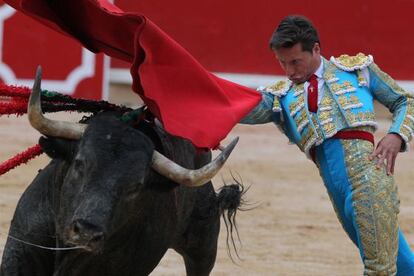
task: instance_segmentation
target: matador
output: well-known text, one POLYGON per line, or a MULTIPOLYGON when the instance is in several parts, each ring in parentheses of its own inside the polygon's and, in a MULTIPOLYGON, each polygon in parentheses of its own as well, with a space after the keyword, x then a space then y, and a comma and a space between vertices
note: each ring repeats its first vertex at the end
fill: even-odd
POLYGON ((300 16, 287 16, 280 24, 271 38, 270 45, 288 78, 269 86, 257 89, 262 93, 262 101, 240 122, 248 124, 258 124, 274 122, 287 137, 316 164, 341 224, 352 241, 358 246, 364 265, 364 275, 414 275, 414 256, 398 226, 399 199, 392 175, 395 157, 398 152, 407 150, 414 131, 414 98, 397 85, 395 81, 375 64, 372 56, 360 53, 355 56, 343 55, 326 60, 320 53, 320 42, 316 30, 308 19, 300 16), (386 137, 374 149, 374 138, 373 134, 377 127, 374 110, 374 99, 386 106, 393 115, 393 121, 386 137))

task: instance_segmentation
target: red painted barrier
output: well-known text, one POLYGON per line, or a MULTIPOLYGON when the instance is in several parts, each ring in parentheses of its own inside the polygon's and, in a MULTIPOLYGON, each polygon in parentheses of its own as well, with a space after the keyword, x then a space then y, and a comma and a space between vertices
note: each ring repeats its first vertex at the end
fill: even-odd
MULTIPOLYGON (((105 59, 102 54, 96 55, 81 47, 79 43, 70 38, 51 30, 30 18, 20 13, 15 12, 15 10, 1 1, 0 4, 0 42, 1 48, 0 71, 0 79, 7 84, 12 84, 30 86, 32 85, 35 72, 37 65, 42 65, 43 69, 42 88, 72 95, 76 97, 80 97, 90 99, 100 99, 106 97, 107 83, 105 76, 105 59)), ((110 64, 106 62, 106 68, 110 64)))
MULTIPOLYGON (((413 28, 414 18, 412 14, 414 10, 414 1, 407 0, 381 1, 376 0, 322 1, 301 0, 289 1, 260 0, 252 1, 228 0, 213 0, 205 1, 183 0, 172 1, 166 0, 149 1, 115 0, 116 4, 124 10, 141 12, 146 15, 186 48, 205 66, 212 71, 221 72, 274 74, 283 74, 268 47, 268 41, 275 27, 283 17, 289 14, 302 14, 311 19, 319 30, 322 43, 322 52, 327 59, 332 55, 364 53, 372 54, 377 64, 395 78, 402 80, 414 80, 414 53, 412 49, 414 42, 413 28)), ((126 65, 114 60, 111 67, 124 69, 126 65)))
MULTIPOLYGON (((282 18, 289 14, 302 14, 310 18, 318 29, 321 37, 323 55, 328 58, 332 55, 364 53, 372 54, 377 64, 397 80, 414 80, 414 55, 411 49, 414 43, 412 11, 414 10, 414 0, 396 0, 391 2, 368 0, 364 1, 352 0, 341 3, 327 0, 315 1, 304 0, 286 1, 259 0, 255 1, 218 0, 200 1, 181 0, 173 1, 162 0, 152 1, 115 0, 115 3, 125 11, 138 12, 145 14, 182 45, 210 71, 217 72, 256 74, 284 75, 268 46, 268 41, 275 27, 282 18)), ((105 64, 103 55, 96 56, 80 47, 78 43, 48 29, 31 19, 16 13, 0 0, 0 33, 1 40, 0 79, 7 83, 31 85, 34 72, 37 65, 42 64, 44 68, 44 88, 91 99, 99 99, 106 94, 105 64)), ((111 60, 111 69, 128 69, 129 65, 117 60, 111 60)), ((129 70, 123 70, 127 77, 129 70)))

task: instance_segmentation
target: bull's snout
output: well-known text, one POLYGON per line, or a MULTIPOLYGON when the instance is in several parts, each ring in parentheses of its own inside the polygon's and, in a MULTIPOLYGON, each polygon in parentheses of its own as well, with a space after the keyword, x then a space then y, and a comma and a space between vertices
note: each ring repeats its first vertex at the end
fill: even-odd
POLYGON ((69 227, 67 243, 68 243, 80 246, 84 246, 86 250, 91 251, 99 251, 103 244, 104 238, 104 233, 101 227, 97 226, 86 221, 81 219, 78 219, 73 221, 69 227))

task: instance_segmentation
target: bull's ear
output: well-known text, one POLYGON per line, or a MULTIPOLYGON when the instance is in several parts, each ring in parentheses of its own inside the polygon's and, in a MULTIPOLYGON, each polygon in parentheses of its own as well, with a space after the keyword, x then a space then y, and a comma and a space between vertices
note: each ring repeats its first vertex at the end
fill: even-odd
POLYGON ((72 159, 77 147, 78 141, 76 140, 70 140, 61 138, 49 137, 40 137, 39 142, 40 145, 44 152, 50 157, 54 159, 54 158, 68 160, 68 161, 72 159))

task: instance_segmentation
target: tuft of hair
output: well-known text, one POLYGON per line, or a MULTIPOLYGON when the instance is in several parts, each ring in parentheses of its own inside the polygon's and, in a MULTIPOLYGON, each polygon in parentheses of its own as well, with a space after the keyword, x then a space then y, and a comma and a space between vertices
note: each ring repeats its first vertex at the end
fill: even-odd
POLYGON ((248 191, 249 187, 246 189, 242 183, 242 181, 235 178, 232 173, 232 180, 236 183, 230 184, 223 183, 225 184, 219 190, 217 196, 219 205, 220 213, 223 218, 226 228, 227 234, 226 238, 227 252, 233 263, 236 263, 231 252, 234 251, 236 255, 238 260, 242 260, 238 253, 235 240, 233 234, 236 233, 237 239, 241 247, 242 244, 240 237, 237 226, 236 220, 237 210, 244 211, 251 210, 248 208, 243 208, 248 205, 249 205, 244 198, 245 193, 248 191))
POLYGON ((305 17, 300 15, 289 15, 282 20, 276 29, 273 33, 270 40, 269 45, 272 50, 277 50, 281 48, 290 48, 297 44, 297 43, 301 43, 303 51, 307 51, 312 53, 312 50, 315 43, 320 43, 318 33, 316 29, 313 25, 311 21, 305 17))

